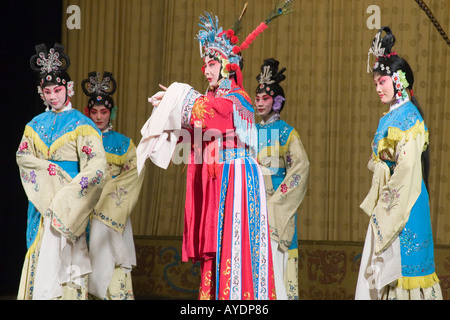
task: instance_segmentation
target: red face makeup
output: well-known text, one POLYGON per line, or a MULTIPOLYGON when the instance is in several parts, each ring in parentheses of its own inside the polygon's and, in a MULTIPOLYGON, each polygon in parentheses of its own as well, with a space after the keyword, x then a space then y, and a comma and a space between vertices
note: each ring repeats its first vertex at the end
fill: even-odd
POLYGON ((373 79, 376 90, 380 97, 381 102, 385 104, 390 104, 393 100, 394 102, 395 95, 393 83, 392 78, 389 76, 381 76, 377 74, 375 74, 373 79))
POLYGON ((89 114, 91 119, 95 122, 95 123, 101 132, 108 128, 110 120, 110 116, 111 114, 109 109, 102 105, 94 105, 96 106, 92 107, 89 114))
POLYGON ((67 96, 66 93, 66 87, 61 85, 51 85, 42 89, 44 99, 48 104, 54 111, 60 111, 65 105, 67 96))
POLYGON ((202 67, 203 72, 209 83, 210 87, 215 88, 219 87, 219 80, 221 65, 221 63, 209 57, 205 57, 205 64, 203 68, 202 67))
POLYGON ((273 102, 273 98, 269 95, 265 93, 258 93, 255 98, 255 99, 254 103, 256 108, 257 114, 263 118, 263 120, 266 120, 270 115, 272 110, 273 102))

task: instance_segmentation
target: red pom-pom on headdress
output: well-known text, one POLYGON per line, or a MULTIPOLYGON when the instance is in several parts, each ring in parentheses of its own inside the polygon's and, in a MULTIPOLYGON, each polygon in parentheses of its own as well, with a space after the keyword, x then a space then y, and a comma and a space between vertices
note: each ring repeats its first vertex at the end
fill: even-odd
POLYGON ((227 64, 226 66, 226 69, 230 72, 236 72, 239 68, 239 66, 235 63, 231 64, 227 64))

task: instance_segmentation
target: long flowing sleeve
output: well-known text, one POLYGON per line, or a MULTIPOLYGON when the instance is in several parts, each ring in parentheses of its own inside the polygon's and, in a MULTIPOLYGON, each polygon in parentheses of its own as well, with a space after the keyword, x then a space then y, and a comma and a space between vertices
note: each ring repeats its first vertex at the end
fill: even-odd
POLYGON ((71 241, 76 241, 85 231, 89 217, 100 195, 104 182, 104 173, 106 169, 106 159, 101 137, 93 127, 84 124, 61 138, 63 142, 60 147, 46 148, 44 143, 40 141, 39 137, 30 127, 26 128, 24 137, 17 153, 17 161, 20 171, 23 186, 28 197, 43 216, 51 217, 51 225, 59 232, 71 241), (62 159, 74 163, 78 162, 78 174, 72 178, 58 163, 62 163, 62 159), (76 150, 76 158, 74 159, 72 150, 76 150))
POLYGON ((46 212, 54 196, 61 188, 69 183, 72 179, 70 175, 63 170, 60 166, 42 158, 38 157, 39 149, 37 149, 31 137, 25 134, 22 138, 19 148, 16 154, 16 160, 19 168, 22 184, 28 199, 37 209, 42 215, 46 212))
POLYGON ((139 176, 137 172, 137 165, 136 148, 132 141, 130 141, 130 146, 124 158, 120 165, 118 174, 112 177, 108 177, 98 202, 95 207, 94 213, 94 217, 116 231, 123 233, 125 228, 126 223, 138 199, 145 175, 145 166, 139 176))
MULTIPOLYGON (((306 193, 309 173, 309 161, 303 144, 297 131, 293 129, 290 134, 287 142, 285 146, 277 145, 279 154, 283 159, 286 166, 286 173, 283 180, 275 191, 272 187, 273 183, 270 175, 265 175, 266 188, 268 196, 267 205, 269 212, 274 213, 269 215, 269 224, 271 227, 271 237, 278 242, 282 250, 287 251, 290 247, 295 230, 295 214, 306 193)), ((272 148, 272 152, 277 150, 272 148)))

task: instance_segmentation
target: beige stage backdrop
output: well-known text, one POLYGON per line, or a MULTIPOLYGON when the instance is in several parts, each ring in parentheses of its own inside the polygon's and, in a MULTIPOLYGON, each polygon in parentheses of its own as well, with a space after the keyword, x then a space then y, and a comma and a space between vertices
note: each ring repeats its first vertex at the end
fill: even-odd
MULTIPOLYGON (((450 78, 450 48, 414 0, 294 0, 293 13, 275 20, 265 32, 244 52, 244 86, 253 98, 260 66, 264 58, 275 57, 286 70, 287 80, 282 84, 287 94, 287 104, 281 116, 299 131, 311 163, 308 193, 299 209, 299 240, 363 241, 369 220, 358 207, 370 187, 371 174, 366 165, 371 153, 370 145, 379 119, 387 109, 378 99, 371 77, 366 71, 368 49, 377 30, 367 28, 373 13, 366 10, 372 5, 380 7, 380 23, 391 27, 397 38, 395 50, 409 61, 415 73, 416 81, 414 91, 425 112, 425 119, 430 131, 432 164, 430 186, 433 230, 436 244, 450 244, 450 78)), ((238 0, 64 0, 63 22, 74 16, 65 10, 70 4, 80 7, 81 29, 70 29, 63 23, 63 42, 71 59, 70 73, 76 84, 76 94, 73 101, 76 108, 82 111, 87 102, 79 84, 90 71, 111 71, 117 80, 118 89, 114 96, 118 109, 118 118, 114 123, 115 130, 129 136, 138 144, 141 137, 140 130, 153 109, 146 99, 159 90, 158 83, 166 85, 176 81, 190 84, 200 91, 205 91, 206 85, 202 74, 198 43, 194 38, 199 29, 199 17, 205 10, 218 15, 220 25, 230 28, 246 1, 238 0)), ((141 236, 182 236, 183 227, 185 165, 171 165, 166 171, 158 168, 148 161, 146 178, 139 202, 133 214, 133 226, 135 234, 141 236)), ((241 41, 263 20, 276 4, 276 0, 249 0, 240 37, 241 41)), ((450 32, 450 0, 425 0, 445 31, 450 32)))

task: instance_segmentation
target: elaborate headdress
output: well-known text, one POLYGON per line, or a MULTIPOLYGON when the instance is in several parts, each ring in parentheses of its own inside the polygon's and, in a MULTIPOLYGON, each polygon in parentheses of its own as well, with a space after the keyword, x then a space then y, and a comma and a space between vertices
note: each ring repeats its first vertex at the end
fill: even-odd
POLYGON ((89 97, 88 105, 85 110, 85 114, 88 115, 91 108, 95 105, 103 105, 111 111, 111 120, 114 120, 116 113, 116 106, 114 105, 114 101, 111 96, 114 94, 117 88, 117 84, 111 72, 104 71, 102 78, 100 72, 93 71, 88 74, 88 78, 83 80, 81 84, 82 89, 85 95, 89 97))
POLYGON ((256 90, 257 93, 266 93, 274 99, 274 103, 272 109, 279 113, 282 109, 284 105, 285 97, 284 91, 280 85, 280 83, 287 77, 283 74, 286 70, 286 68, 282 68, 282 69, 278 71, 279 63, 276 59, 266 59, 261 67, 261 72, 256 78, 259 84, 256 90))
POLYGON ((377 62, 381 57, 388 58, 391 56, 397 55, 396 51, 391 51, 391 50, 395 43, 395 38, 391 31, 391 29, 387 26, 383 26, 377 33, 372 41, 372 45, 368 52, 367 71, 369 73, 372 71, 370 67, 370 56, 373 55, 375 56, 376 62, 374 65, 374 68, 378 67, 377 62), (381 36, 384 30, 385 34, 386 33, 384 37, 381 36))
POLYGON ((200 26, 204 29, 199 31, 197 36, 200 46, 200 53, 202 58, 209 55, 225 59, 225 70, 222 71, 222 77, 227 78, 232 74, 238 73, 238 86, 242 80, 240 72, 240 63, 242 59, 241 51, 247 49, 251 43, 255 40, 258 35, 268 28, 268 24, 281 15, 289 13, 292 0, 287 0, 273 9, 264 22, 263 22, 238 46, 239 40, 237 34, 240 28, 240 24, 243 16, 246 10, 247 3, 239 18, 237 19, 232 28, 225 31, 218 24, 218 18, 209 13, 205 12, 205 16, 200 16, 200 26))
POLYGON ((383 26, 377 33, 369 50, 367 72, 379 73, 381 75, 387 75, 391 77, 394 83, 394 88, 396 91, 396 99, 399 101, 405 101, 409 99, 406 89, 410 90, 411 95, 413 95, 412 88, 414 81, 414 77, 411 69, 408 63, 402 58, 398 56, 397 52, 392 50, 396 40, 391 30, 388 26, 383 26), (369 61, 371 54, 375 56, 376 60, 373 66, 373 70, 371 70, 369 61), (386 34, 382 37, 383 32, 386 34))
POLYGON ((33 71, 38 72, 39 80, 38 92, 46 105, 42 92, 42 88, 49 84, 62 85, 66 87, 68 96, 71 97, 74 95, 73 80, 72 82, 69 75, 66 71, 70 65, 70 59, 64 52, 64 46, 55 42, 54 48, 47 50, 46 44, 40 44, 35 46, 36 54, 30 58, 30 65, 33 71))

